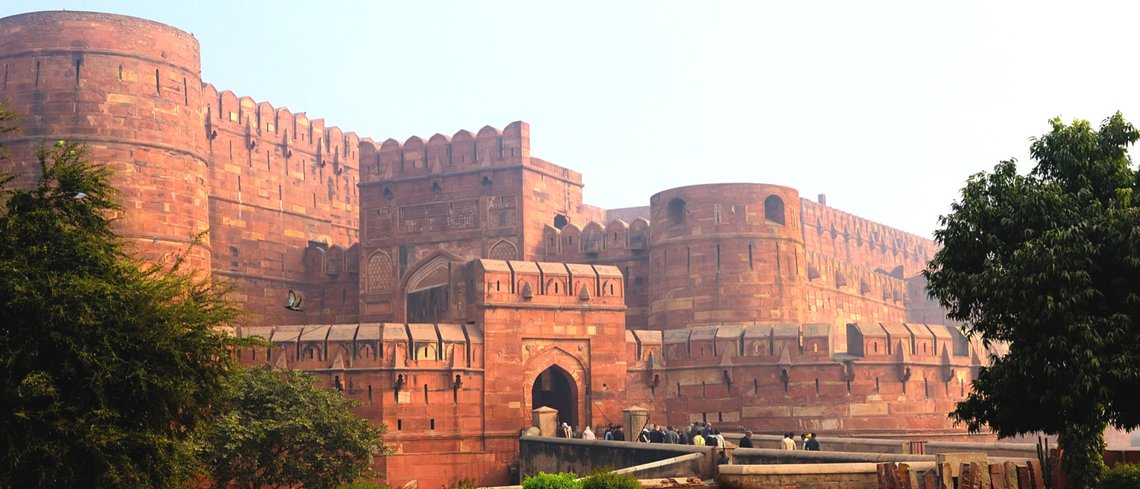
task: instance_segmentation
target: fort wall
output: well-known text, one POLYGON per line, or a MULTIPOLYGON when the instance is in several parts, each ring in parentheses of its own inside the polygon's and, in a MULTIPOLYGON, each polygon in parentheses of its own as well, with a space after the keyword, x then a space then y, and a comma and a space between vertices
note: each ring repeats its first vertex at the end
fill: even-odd
POLYGON ((249 322, 259 324, 357 319, 353 313, 358 310, 358 261, 343 258, 344 249, 358 242, 359 168, 359 138, 353 133, 326 126, 322 119, 311 120, 307 115, 224 91, 207 84, 202 89, 203 118, 198 129, 204 136, 210 181, 209 218, 214 255, 213 272, 232 281, 236 287, 234 298, 243 304, 249 322), (310 299, 304 315, 283 309, 285 294, 292 288, 310 299), (306 271, 306 255, 314 247, 330 252, 332 260, 326 263, 314 262, 316 273, 306 271))
MULTIPOLYGON (((166 25, 133 17, 85 12, 40 12, 0 18, 0 96, 9 100, 9 107, 20 116, 17 122, 23 133, 6 137, 2 143, 12 152, 8 168, 29 183, 37 176, 36 150, 62 139, 87 144, 91 159, 114 168, 116 186, 121 192, 126 218, 120 222, 118 231, 142 257, 154 261, 169 260, 175 254, 187 249, 192 241, 210 227, 207 206, 209 179, 201 121, 201 86, 198 42, 190 34, 166 25)), ((204 236, 203 245, 191 251, 187 263, 194 270, 209 271, 211 254, 210 237, 204 236)))
POLYGON ((34 177, 34 149, 62 138, 87 143, 93 161, 112 164, 127 212, 120 230, 146 259, 161 260, 188 247, 196 234, 211 231, 190 255, 190 266, 235 284, 234 298, 247 312, 238 334, 265 338, 271 346, 237 351, 240 362, 308 370, 361 404, 358 414, 388 426, 396 453, 376 462, 394 485, 413 480, 442 487, 467 476, 485 484, 506 483, 507 467, 517 459, 519 433, 536 407, 555 404, 563 420, 577 427, 620 422, 621 409, 636 406, 650 410, 651 422, 681 425, 694 421, 773 432, 810 431, 843 435, 907 431, 916 436, 956 433, 945 415, 961 397, 990 352, 963 337, 926 293, 920 272, 936 248, 933 242, 799 197, 794 188, 762 184, 697 185, 660 191, 646 207, 609 210, 582 203, 583 175, 531 155, 529 124, 519 121, 503 127, 378 142, 200 81, 197 41, 183 31, 142 19, 84 12, 44 12, 0 19, 0 91, 23 116, 24 133, 1 141, 14 151, 9 170, 34 177), (282 308, 289 289, 304 295, 303 312, 282 308))
POLYGON ((653 225, 650 229, 649 298, 649 323, 655 329, 668 330, 688 327, 694 323, 752 321, 767 323, 803 321, 805 291, 803 246, 796 190, 786 187, 758 184, 715 184, 675 188, 655 194, 650 201, 653 225))
POLYGON ((530 156, 529 124, 517 120, 501 130, 486 125, 476 133, 462 130, 449 137, 438 133, 426 140, 414 136, 401 143, 391 138, 379 144, 367 139, 360 143, 362 170, 360 213, 363 221, 362 245, 366 263, 361 285, 363 318, 370 320, 404 318, 403 304, 395 300, 408 270, 440 250, 465 260, 485 257, 503 260, 538 259, 543 227, 562 215, 567 220, 578 220, 593 210, 581 204, 581 174, 530 156))
POLYGON ((800 199, 803 228, 803 241, 806 250, 835 258, 840 261, 872 270, 879 270, 897 277, 910 277, 923 271, 937 249, 936 243, 928 239, 871 221, 808 199, 800 199))

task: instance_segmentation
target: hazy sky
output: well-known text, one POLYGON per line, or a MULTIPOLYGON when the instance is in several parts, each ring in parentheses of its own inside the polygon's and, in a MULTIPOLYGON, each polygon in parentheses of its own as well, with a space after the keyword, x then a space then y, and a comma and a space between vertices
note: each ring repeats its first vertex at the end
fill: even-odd
POLYGON ((192 32, 201 43, 203 79, 223 89, 298 111, 377 141, 502 126, 519 119, 531 123, 533 155, 584 173, 587 203, 609 208, 646 205, 654 192, 688 184, 739 181, 794 186, 805 198, 827 193, 828 205, 928 237, 970 174, 991 169, 999 160, 1016 157, 1027 171, 1029 138, 1047 132, 1049 118, 1101 120, 1117 110, 1140 122, 1137 22, 1140 2, 875 1, 733 2, 526 2, 218 1, 4 0, 0 15, 50 9, 103 11, 148 18, 192 32))

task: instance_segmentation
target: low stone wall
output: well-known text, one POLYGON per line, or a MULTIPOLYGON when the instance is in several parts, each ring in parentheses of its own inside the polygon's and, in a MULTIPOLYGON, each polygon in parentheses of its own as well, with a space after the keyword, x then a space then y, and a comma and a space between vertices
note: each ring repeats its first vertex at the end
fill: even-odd
POLYGON ((828 451, 808 451, 800 450, 790 451, 760 448, 739 448, 733 451, 733 463, 737 465, 762 464, 825 464, 862 462, 867 463, 896 462, 934 462, 936 456, 930 455, 915 455, 895 453, 871 453, 828 451))
POLYGON ((926 454, 955 453, 970 452, 985 453, 990 457, 1004 457, 1022 459, 1037 459, 1037 453, 1036 444, 1020 443, 988 443, 966 442, 929 442, 924 445, 926 454))
POLYGON ((519 442, 519 469, 522 478, 543 472, 547 473, 570 472, 583 476, 599 470, 617 470, 659 462, 663 463, 644 468, 645 472, 634 474, 640 478, 663 477, 699 477, 710 480, 715 474, 717 460, 712 447, 668 444, 652 444, 620 441, 586 440, 531 436, 522 436, 519 442), (683 459, 685 455, 699 454, 697 458, 683 459))
MULTIPOLYGON (((721 465, 717 481, 723 487, 733 489, 767 489, 775 487, 796 487, 800 489, 878 489, 878 483, 876 463, 834 463, 828 464, 745 465, 721 465)), ((914 471, 934 469, 934 462, 913 462, 909 464, 914 471)))
POLYGON ((663 460, 612 471, 617 474, 627 474, 639 479, 652 479, 682 477, 694 477, 701 473, 700 463, 705 459, 703 453, 692 453, 663 460))
MULTIPOLYGON (((819 437, 822 448, 829 451, 843 452, 888 453, 904 454, 909 452, 909 441, 866 438, 837 438, 819 437)), ((764 448, 779 449, 782 443, 783 435, 753 435, 754 448, 764 448)), ((738 444, 742 434, 733 433, 724 435, 726 439, 734 444, 738 444)), ((797 446, 801 445, 800 439, 796 438, 797 446)))

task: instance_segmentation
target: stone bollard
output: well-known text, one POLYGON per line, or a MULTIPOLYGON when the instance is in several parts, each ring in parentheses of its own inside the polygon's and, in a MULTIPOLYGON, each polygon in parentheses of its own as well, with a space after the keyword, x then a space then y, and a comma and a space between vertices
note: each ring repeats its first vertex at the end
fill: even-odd
POLYGON ((626 441, 636 441, 641 429, 647 425, 649 415, 649 411, 641 407, 633 406, 623 410, 623 430, 626 441))
POLYGON ((550 437, 554 437, 558 436, 558 410, 548 407, 542 406, 532 410, 532 424, 540 429, 541 436, 550 437))

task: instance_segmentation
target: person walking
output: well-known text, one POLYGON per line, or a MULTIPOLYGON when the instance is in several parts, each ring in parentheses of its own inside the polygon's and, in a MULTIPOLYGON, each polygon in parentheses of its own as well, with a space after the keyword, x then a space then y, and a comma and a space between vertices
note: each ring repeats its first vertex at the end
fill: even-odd
POLYGON ((719 429, 714 428, 711 435, 715 441, 716 446, 723 448, 727 446, 724 436, 720 433, 719 429))
POLYGON ((816 451, 820 451, 820 444, 817 437, 816 433, 808 433, 808 439, 805 443, 805 450, 816 451))
POLYGON ((673 444, 679 444, 680 437, 676 430, 671 425, 667 427, 665 433, 666 439, 666 443, 673 444))
POLYGON ((694 436, 691 443, 695 446, 706 446, 706 440, 704 436, 703 437, 698 431, 694 436))
POLYGON ((796 442, 793 440, 794 434, 791 432, 786 432, 781 442, 781 450, 792 451, 796 450, 797 448, 796 442))
POLYGON ((588 425, 583 431, 582 434, 582 439, 585 440, 595 440, 595 434, 588 425))
POLYGON ((742 438, 738 444, 740 448, 753 448, 753 444, 752 440, 753 432, 749 430, 747 430, 742 438))

